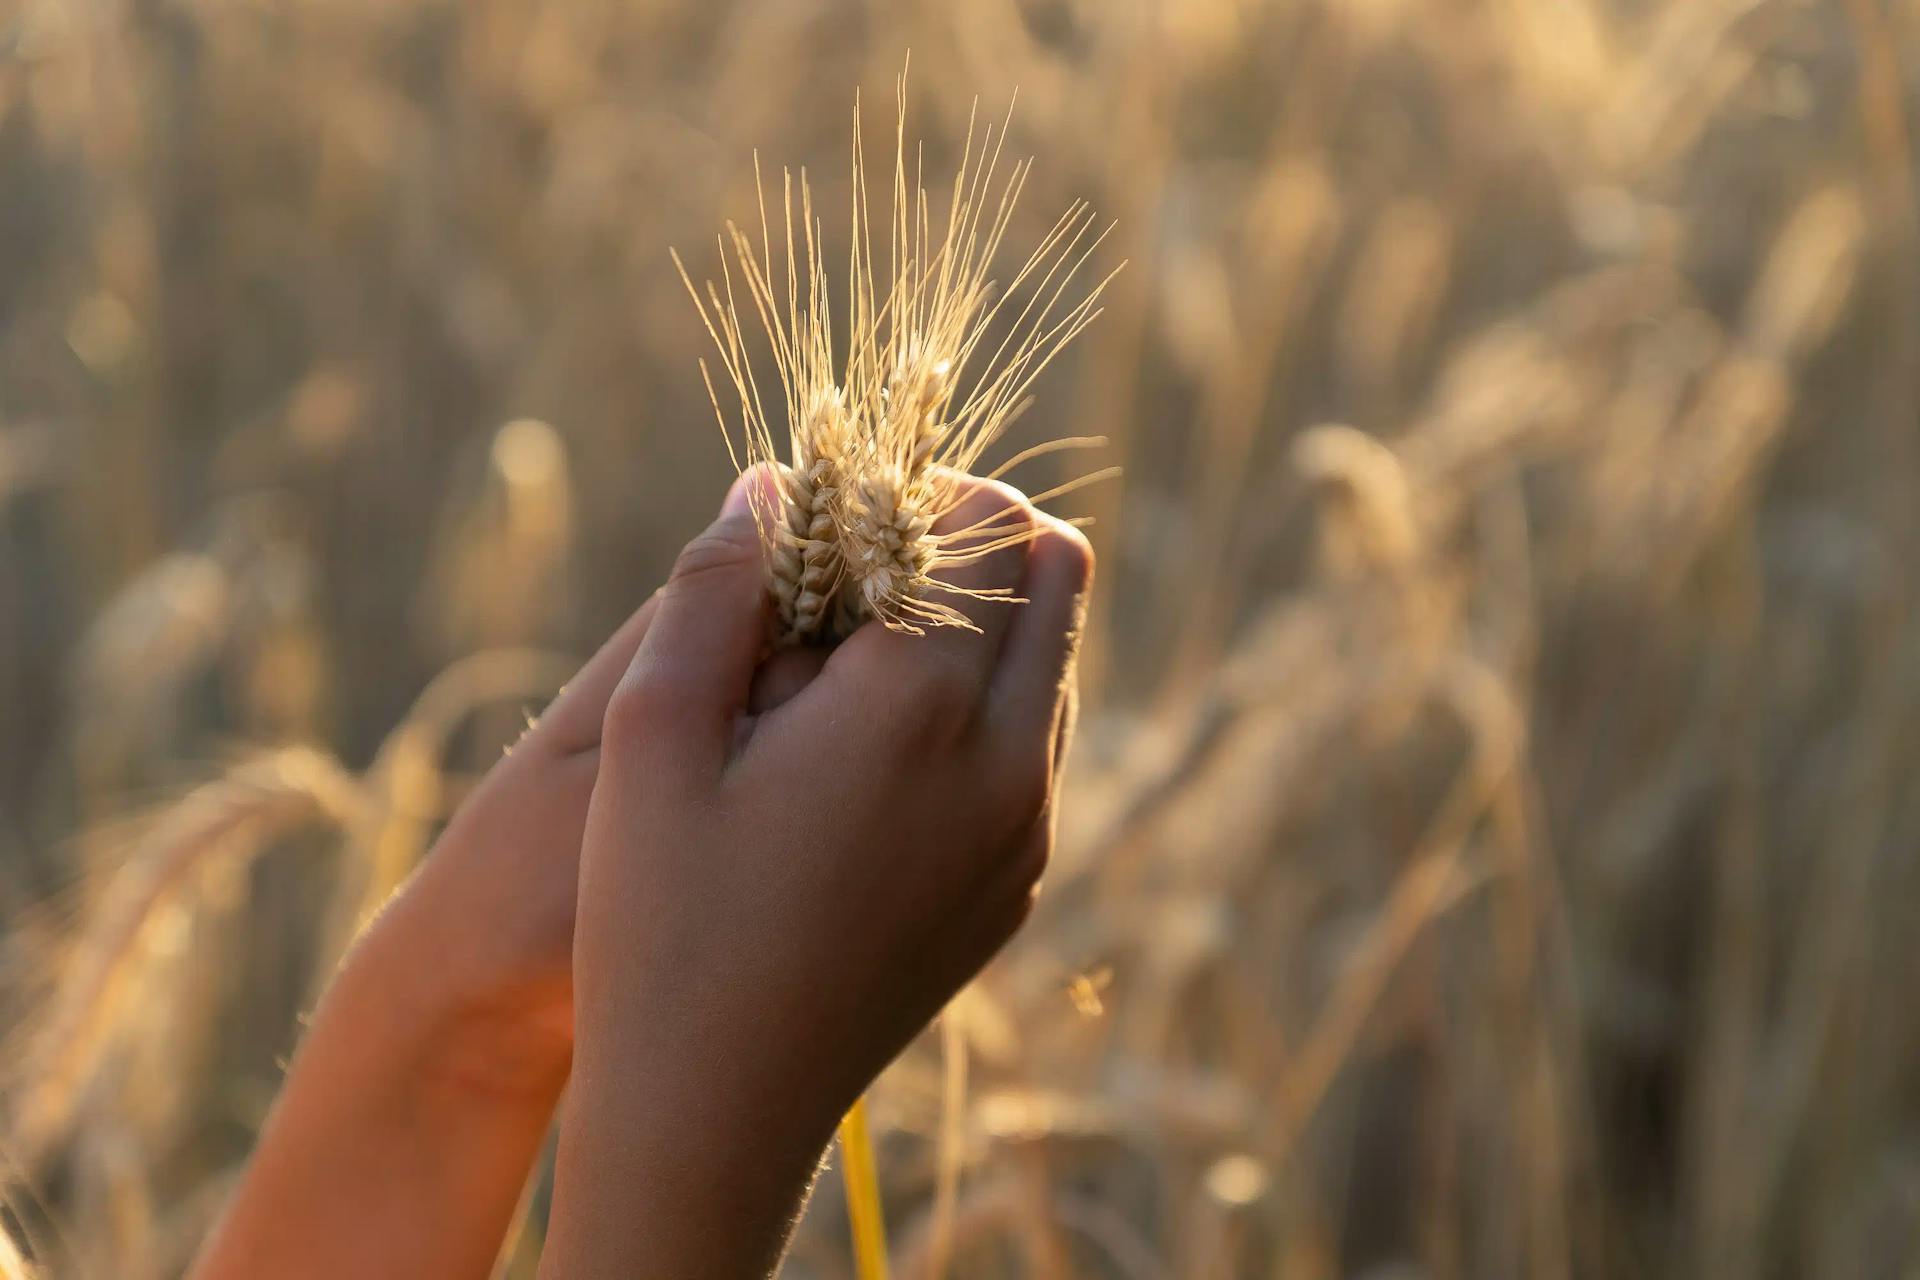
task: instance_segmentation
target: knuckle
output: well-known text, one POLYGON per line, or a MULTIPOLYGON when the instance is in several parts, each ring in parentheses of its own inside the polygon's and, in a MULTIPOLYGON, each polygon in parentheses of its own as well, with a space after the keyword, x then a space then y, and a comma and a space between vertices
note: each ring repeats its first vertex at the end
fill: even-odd
POLYGON ((1096 557, 1091 543, 1080 529, 1061 520, 1045 516, 1046 528, 1042 536, 1049 554, 1058 555, 1070 571, 1069 575, 1078 590, 1084 590, 1091 583, 1096 567, 1096 557))
POLYGON ((1072 597, 1078 602, 1084 601, 1092 584, 1095 568, 1095 557, 1091 544, 1080 530, 1052 516, 1043 516, 1041 529, 1034 539, 1030 554, 1033 571, 1028 574, 1037 598, 1042 594, 1051 597, 1072 597))
POLYGON ((618 688, 609 700, 603 720, 602 741, 607 749, 617 751, 630 748, 651 739, 670 715, 670 697, 667 687, 658 679, 629 679, 618 688))
POLYGON ((689 541, 677 557, 669 578, 670 583, 683 584, 719 574, 730 574, 747 570, 758 571, 760 551, 757 539, 751 539, 726 532, 710 530, 689 541))

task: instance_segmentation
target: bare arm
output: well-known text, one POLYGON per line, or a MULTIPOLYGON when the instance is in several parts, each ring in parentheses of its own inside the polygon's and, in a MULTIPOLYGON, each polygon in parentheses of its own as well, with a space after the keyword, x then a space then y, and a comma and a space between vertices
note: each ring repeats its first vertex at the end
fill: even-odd
POLYGON ((463 1024, 450 1002, 432 991, 443 963, 404 901, 363 939, 321 1003, 239 1192, 195 1269, 196 1280, 239 1280, 257 1277, 484 1277, 490 1274, 509 1220, 546 1130, 568 1067, 564 1056, 533 1050, 515 1061, 482 1044, 492 1032, 463 1024))
POLYGON ((1077 533, 1050 527, 1030 552, 982 562, 980 583, 1020 584, 1033 603, 981 615, 983 633, 913 640, 868 628, 828 660, 811 652, 758 666, 764 637, 757 543, 737 489, 726 517, 692 548, 672 589, 634 615, 461 809, 419 875, 357 944, 316 1013, 247 1175, 194 1271, 195 1278, 487 1276, 562 1087, 573 1070, 546 1275, 763 1275, 776 1263, 834 1122, 858 1091, 1019 924, 1050 843, 1051 778, 1063 733, 1066 683, 1089 561, 1077 533), (675 619, 663 644, 645 646, 656 611, 675 619), (576 964, 582 1045, 575 1052, 576 964))
POLYGON ((487 1277, 568 1075, 573 1038, 571 956, 581 832, 597 766, 605 704, 653 616, 651 600, 612 637, 457 813, 417 876, 358 941, 315 1013, 247 1172, 193 1271, 194 1280, 321 1277, 487 1277))

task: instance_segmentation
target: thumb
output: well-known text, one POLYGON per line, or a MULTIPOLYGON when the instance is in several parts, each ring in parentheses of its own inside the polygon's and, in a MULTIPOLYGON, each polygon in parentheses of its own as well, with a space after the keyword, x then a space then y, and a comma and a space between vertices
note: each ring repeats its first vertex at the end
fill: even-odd
POLYGON ((768 605, 759 532, 745 487, 736 485, 718 519, 683 548, 659 597, 654 619, 609 706, 603 741, 616 756, 638 752, 665 768, 716 775, 726 762, 736 718, 745 711, 754 672, 769 643, 768 605))

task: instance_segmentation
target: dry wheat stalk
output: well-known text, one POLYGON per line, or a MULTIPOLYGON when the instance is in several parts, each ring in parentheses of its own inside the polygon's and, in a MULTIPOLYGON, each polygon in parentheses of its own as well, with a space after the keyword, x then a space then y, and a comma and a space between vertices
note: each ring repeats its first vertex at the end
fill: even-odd
MULTIPOLYGON (((731 423, 704 360, 702 373, 736 466, 768 465, 776 479, 775 496, 754 490, 755 515, 768 549, 769 582, 786 644, 843 634, 868 617, 916 635, 928 626, 972 626, 964 614, 937 595, 1011 600, 1008 589, 965 589, 942 580, 939 572, 1032 538, 1034 531, 1013 507, 957 528, 942 527, 965 493, 959 481, 1026 406, 1028 391, 1045 365, 1094 318, 1109 275, 1074 297, 1074 280, 1106 235, 1084 203, 1071 204, 1003 288, 989 276, 1032 162, 1000 166, 1007 125, 970 126, 944 215, 936 218, 917 153, 908 172, 904 74, 898 84, 891 214, 884 226, 885 266, 876 258, 858 103, 854 114, 852 232, 847 286, 849 326, 843 357, 836 346, 822 234, 806 175, 782 174, 780 259, 757 168, 760 244, 730 222, 720 245, 722 280, 697 290, 677 254, 675 260, 713 341, 737 403, 738 428, 731 423), (789 439, 782 451, 752 360, 735 271, 772 350, 789 439)), ((995 476, 1039 453, 1095 442, 1068 438, 1029 449, 999 468, 995 476)), ((1096 472, 1039 496, 1043 501, 1104 474, 1096 472)))
POLYGON ((348 828, 364 804, 357 782, 330 756, 305 748, 287 746, 244 759, 159 813, 142 833, 105 888, 60 968, 58 990, 51 1004, 27 1030, 5 1122, 10 1151, 30 1167, 65 1130, 109 1040, 122 1000, 135 979, 148 927, 212 860, 248 861, 288 831, 309 823, 348 828))

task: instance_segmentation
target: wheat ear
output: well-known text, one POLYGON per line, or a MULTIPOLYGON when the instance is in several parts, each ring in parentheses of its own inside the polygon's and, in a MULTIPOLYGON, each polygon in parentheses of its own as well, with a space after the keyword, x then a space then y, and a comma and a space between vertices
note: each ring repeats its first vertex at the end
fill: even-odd
MULTIPOLYGON (((768 580, 785 644, 842 634, 868 618, 913 634, 932 626, 973 626, 966 614, 942 596, 1012 601, 1010 590, 960 590, 941 572, 1032 538, 1038 531, 1017 506, 953 530, 945 527, 967 491, 959 482, 1026 407, 1028 392, 1043 369, 1095 317, 1110 274, 1074 296, 1083 269, 1106 235, 1084 203, 1072 204, 1002 287, 990 276, 1032 162, 1002 163, 1007 124, 969 124, 961 160, 940 216, 905 143, 905 77, 898 83, 891 212, 877 230, 869 208, 868 167, 856 101, 852 155, 853 190, 845 355, 837 362, 820 228, 806 175, 783 174, 778 218, 772 218, 756 160, 760 231, 756 240, 730 222, 720 242, 721 279, 697 289, 677 254, 674 259, 713 342, 733 406, 727 408, 705 361, 701 370, 736 467, 768 463, 777 480, 772 497, 755 489, 754 510, 768 554, 768 580), (772 350, 787 425, 786 449, 777 448, 770 405, 748 353, 748 315, 756 319, 772 350)), ((1088 442, 1068 439, 1027 451, 1013 461, 1088 442)), ((1054 489, 1053 497, 1107 472, 1054 489)))
POLYGON ((781 495, 781 511, 768 542, 770 586, 782 621, 782 643, 804 642, 819 636, 832 620, 833 597, 844 571, 834 512, 841 492, 842 474, 833 452, 844 435, 844 407, 838 394, 822 392, 807 413, 803 432, 796 435, 794 465, 774 464, 781 495))

